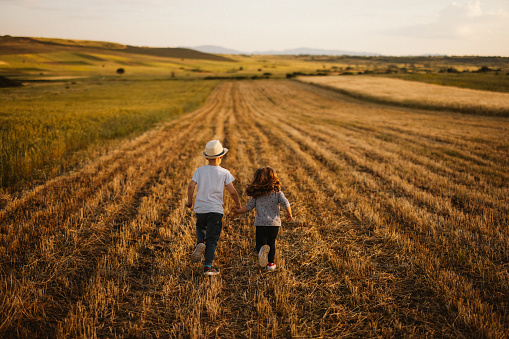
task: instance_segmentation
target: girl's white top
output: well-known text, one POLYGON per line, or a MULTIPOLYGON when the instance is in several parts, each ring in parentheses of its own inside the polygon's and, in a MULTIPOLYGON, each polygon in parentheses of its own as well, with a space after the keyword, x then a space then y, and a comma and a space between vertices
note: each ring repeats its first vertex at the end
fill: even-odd
POLYGON ((256 226, 281 226, 281 221, 280 214, 279 205, 286 209, 290 206, 289 202, 282 192, 273 192, 267 195, 262 196, 257 198, 252 198, 247 205, 247 209, 251 211, 254 208, 256 208, 256 216, 254 224, 256 226))
POLYGON ((223 195, 224 187, 235 180, 231 173, 226 169, 219 166, 214 166, 206 165, 198 168, 191 179, 197 183, 197 191, 194 209, 195 213, 209 213, 211 212, 223 214, 223 195))

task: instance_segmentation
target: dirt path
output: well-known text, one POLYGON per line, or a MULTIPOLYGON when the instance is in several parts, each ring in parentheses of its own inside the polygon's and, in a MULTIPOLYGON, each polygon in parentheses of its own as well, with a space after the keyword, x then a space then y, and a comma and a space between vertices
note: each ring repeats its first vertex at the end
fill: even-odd
MULTIPOLYGON (((467 337, 474 336, 503 337, 509 334, 508 214, 509 122, 505 119, 419 111, 365 103, 308 85, 289 81, 241 81, 221 84, 201 109, 124 144, 121 148, 92 162, 83 169, 48 182, 0 211, 0 246, 2 294, 0 333, 24 336, 145 337, 361 337, 414 336, 467 337), (268 164, 276 169, 297 218, 281 228, 276 256, 278 271, 271 275, 255 266, 253 214, 238 217, 224 216, 224 230, 215 256, 222 274, 209 280, 201 275, 202 267, 188 262, 194 243, 194 214, 184 208, 186 186, 195 168, 204 164, 201 152, 207 140, 219 138, 230 151, 222 164, 231 171, 244 204, 249 201, 243 190, 257 167, 268 164)), ((233 202, 226 196, 225 211, 233 202)))

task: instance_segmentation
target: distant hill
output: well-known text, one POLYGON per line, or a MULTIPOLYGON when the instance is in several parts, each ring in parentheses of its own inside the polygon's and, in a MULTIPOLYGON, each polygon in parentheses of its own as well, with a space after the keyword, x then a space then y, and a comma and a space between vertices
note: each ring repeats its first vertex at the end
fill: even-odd
POLYGON ((224 61, 235 61, 218 55, 216 55, 202 52, 190 49, 182 48, 155 48, 143 47, 127 46, 123 51, 128 53, 148 55, 162 57, 176 58, 195 59, 201 60, 224 61))
POLYGON ((208 45, 202 45, 204 46, 192 47, 192 49, 202 52, 206 53, 219 54, 229 54, 233 55, 248 54, 240 51, 226 48, 218 46, 208 45))
POLYGON ((218 46, 208 45, 203 46, 193 47, 193 49, 206 53, 223 54, 230 54, 237 55, 241 54, 262 55, 323 55, 340 56, 344 55, 355 56, 380 56, 380 54, 374 53, 337 50, 311 49, 313 48, 300 48, 284 50, 271 50, 265 51, 245 52, 226 48, 218 46))
POLYGON ((185 48, 156 48, 131 46, 108 42, 81 40, 53 39, 43 38, 20 37, 0 36, 0 55, 13 54, 48 53, 59 51, 84 50, 82 49, 92 50, 111 51, 123 53, 140 54, 161 57, 221 61, 234 61, 225 57, 185 48))

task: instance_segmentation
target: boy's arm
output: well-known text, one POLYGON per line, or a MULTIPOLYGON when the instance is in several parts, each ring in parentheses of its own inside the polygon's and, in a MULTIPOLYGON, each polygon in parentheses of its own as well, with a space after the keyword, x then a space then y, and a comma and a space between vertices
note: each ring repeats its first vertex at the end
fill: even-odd
POLYGON ((192 179, 189 183, 188 188, 188 199, 186 203, 185 204, 186 207, 191 208, 193 204, 193 200, 194 190, 197 183, 193 180, 192 179))
POLYGON ((240 209, 241 208, 241 204, 239 196, 234 186, 233 187, 233 183, 228 183, 230 184, 226 185, 228 191, 234 201, 236 205, 234 208, 240 209))

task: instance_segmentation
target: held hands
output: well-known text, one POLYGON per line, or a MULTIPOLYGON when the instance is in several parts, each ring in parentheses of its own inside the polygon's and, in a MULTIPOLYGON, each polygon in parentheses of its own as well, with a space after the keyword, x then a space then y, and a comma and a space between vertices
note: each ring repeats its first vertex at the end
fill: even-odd
POLYGON ((242 214, 240 213, 241 209, 241 205, 236 205, 231 207, 230 212, 232 212, 236 214, 236 215, 238 214, 242 214))

